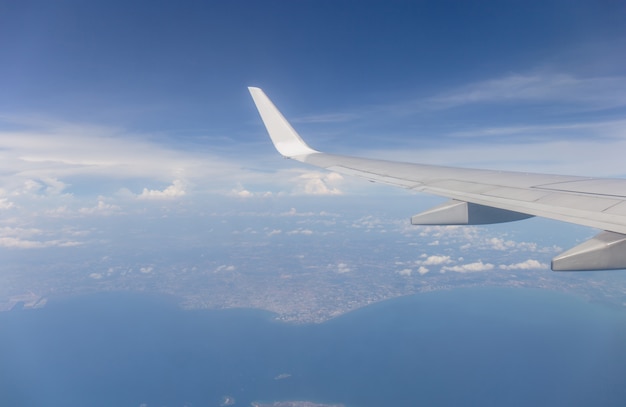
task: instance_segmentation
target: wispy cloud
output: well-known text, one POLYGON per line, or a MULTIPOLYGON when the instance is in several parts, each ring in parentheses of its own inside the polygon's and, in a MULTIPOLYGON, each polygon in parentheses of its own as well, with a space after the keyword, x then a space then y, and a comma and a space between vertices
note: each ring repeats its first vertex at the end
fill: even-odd
POLYGON ((294 123, 334 123, 351 121, 357 119, 359 116, 355 114, 347 113, 331 113, 327 114, 315 115, 299 117, 289 120, 294 123))
POLYGON ((84 234, 71 230, 59 230, 47 231, 39 228, 11 227, 5 226, 0 228, 0 247, 19 249, 33 249, 53 247, 68 247, 81 246, 83 242, 73 239, 84 234))
POLYGON ((181 195, 188 181, 196 181, 205 187, 208 182, 213 185, 213 190, 218 191, 229 183, 233 185, 242 180, 259 180, 262 176, 254 171, 242 169, 237 161, 206 151, 191 151, 179 150, 154 142, 150 135, 136 134, 119 129, 61 122, 22 119, 21 130, 0 130, 0 187, 5 191, 5 195, 32 193, 46 195, 64 193, 72 185, 72 192, 77 192, 71 181, 77 178, 114 180, 121 187, 130 180, 144 180, 150 183, 172 182, 171 187, 161 190, 148 187, 140 193, 142 197, 161 198, 181 195))
POLYGON ((432 97, 425 101, 431 108, 448 108, 471 104, 486 103, 519 102, 553 102, 573 104, 581 104, 591 108, 610 108, 626 105, 626 77, 590 77, 586 78, 560 73, 537 73, 535 74, 514 74, 502 77, 469 84, 432 97))

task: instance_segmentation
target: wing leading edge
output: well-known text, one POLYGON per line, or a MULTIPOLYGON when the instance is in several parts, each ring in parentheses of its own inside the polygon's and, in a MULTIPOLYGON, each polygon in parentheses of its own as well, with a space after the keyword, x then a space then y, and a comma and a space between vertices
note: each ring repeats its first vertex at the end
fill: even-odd
POLYGON ((285 157, 347 175, 358 176, 369 180, 450 198, 450 201, 412 217, 410 223, 418 225, 472 225, 507 222, 538 216, 592 227, 604 231, 592 239, 563 253, 552 260, 552 269, 556 271, 568 271, 626 269, 626 179, 610 179, 472 169, 398 162, 330 154, 317 151, 308 146, 260 88, 249 87, 250 92, 264 124, 277 150, 285 157))

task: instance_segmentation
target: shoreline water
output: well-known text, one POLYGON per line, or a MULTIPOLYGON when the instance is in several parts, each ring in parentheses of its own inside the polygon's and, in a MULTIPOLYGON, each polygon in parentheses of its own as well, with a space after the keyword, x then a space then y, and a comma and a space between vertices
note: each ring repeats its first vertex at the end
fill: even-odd
POLYGON ((51 302, 43 309, 0 314, 0 384, 0 402, 4 405, 149 405, 181 405, 189 403, 217 406, 225 393, 234 398, 238 406, 261 400, 297 400, 360 407, 422 403, 453 405, 466 400, 488 405, 554 404, 569 391, 575 404, 626 402, 626 391, 618 384, 626 381, 626 312, 588 302, 576 296, 535 289, 472 288, 433 292, 398 298, 364 307, 320 324, 295 325, 277 322, 268 311, 244 309, 187 311, 179 308, 173 298, 131 293, 109 293, 51 302), (281 380, 275 379, 286 372, 291 375, 281 380), (597 393, 609 387, 613 392, 597 393), (38 402, 29 404, 27 396, 38 402))

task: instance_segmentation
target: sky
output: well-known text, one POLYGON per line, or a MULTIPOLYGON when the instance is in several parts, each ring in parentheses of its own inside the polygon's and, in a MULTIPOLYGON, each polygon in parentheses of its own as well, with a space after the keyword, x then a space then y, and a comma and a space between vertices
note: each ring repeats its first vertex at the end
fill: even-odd
MULTIPOLYGON (((208 223, 192 221, 203 216, 238 216, 255 223, 249 213, 346 213, 373 210, 378 204, 390 217, 406 217, 441 201, 389 187, 373 185, 282 159, 272 147, 246 88, 261 87, 313 148, 324 151, 435 164, 552 173, 617 177, 626 176, 623 154, 626 145, 626 5, 618 1, 232 1, 89 1, 25 1, 0 1, 0 250, 17 265, 38 259, 49 263, 68 248, 81 248, 83 256, 104 246, 110 251, 142 248, 141 230, 178 238, 202 235, 208 223)), ((518 232, 554 237, 545 247, 566 247, 595 233, 585 228, 528 222, 518 232)), ((491 264, 486 258, 467 263, 446 265, 451 271, 491 264)), ((499 244, 509 229, 485 229, 499 244)), ((417 273, 428 259, 408 269, 417 273)), ((532 259, 537 265, 546 269, 545 259, 532 259)), ((224 234, 246 229, 237 225, 224 234)))

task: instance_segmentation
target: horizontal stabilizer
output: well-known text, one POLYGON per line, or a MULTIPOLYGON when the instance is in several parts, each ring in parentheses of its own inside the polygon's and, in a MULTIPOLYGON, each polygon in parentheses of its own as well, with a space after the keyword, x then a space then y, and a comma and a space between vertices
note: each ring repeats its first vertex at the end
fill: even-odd
POLYGON ((530 218, 532 215, 471 203, 455 200, 451 200, 414 216, 410 219, 413 225, 478 225, 500 223, 515 221, 530 218))
POLYGON ((593 238, 563 253, 552 260, 552 270, 557 271, 584 271, 601 270, 626 269, 626 235, 618 233, 604 231, 593 238))

